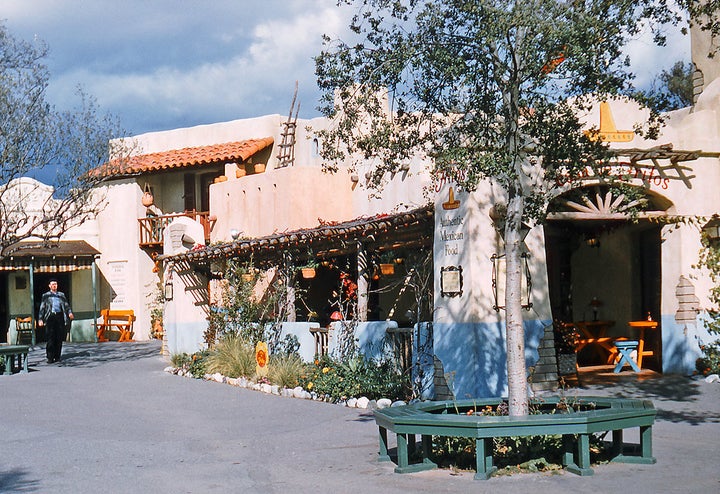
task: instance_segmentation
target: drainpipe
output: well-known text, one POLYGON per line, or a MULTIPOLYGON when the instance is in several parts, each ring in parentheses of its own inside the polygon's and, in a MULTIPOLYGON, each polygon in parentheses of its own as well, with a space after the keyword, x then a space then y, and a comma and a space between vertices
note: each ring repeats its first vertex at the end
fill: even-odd
MULTIPOLYGON (((31 258, 29 265, 29 278, 30 294, 31 316, 31 323, 33 328, 35 328, 35 322, 36 324, 35 315, 34 292, 34 269, 33 258, 31 258)), ((32 331, 32 339, 31 341, 33 348, 36 344, 36 331, 32 331)))
POLYGON ((98 317, 97 304, 97 267, 96 262, 99 256, 94 256, 93 262, 91 266, 92 288, 93 310, 93 339, 97 344, 97 321, 98 317))

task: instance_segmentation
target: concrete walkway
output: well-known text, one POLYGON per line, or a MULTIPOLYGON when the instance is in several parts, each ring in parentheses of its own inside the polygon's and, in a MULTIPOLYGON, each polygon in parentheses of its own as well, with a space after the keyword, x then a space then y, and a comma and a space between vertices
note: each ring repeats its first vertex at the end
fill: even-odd
POLYGON ((720 492, 720 384, 675 376, 661 376, 642 380, 628 371, 608 385, 597 379, 568 390, 568 395, 611 395, 652 399, 660 412, 652 436, 657 465, 608 464, 596 467, 593 477, 578 477, 568 473, 525 474, 474 482, 471 472, 456 475, 444 470, 402 475, 393 473, 393 464, 375 462, 378 446, 372 412, 309 401, 278 397, 226 385, 174 376, 162 371, 169 361, 159 355, 159 343, 109 343, 97 344, 66 344, 62 363, 46 365, 42 347, 30 353, 31 373, 0 377, 0 493, 322 493, 493 492, 516 493, 701 493, 720 492))

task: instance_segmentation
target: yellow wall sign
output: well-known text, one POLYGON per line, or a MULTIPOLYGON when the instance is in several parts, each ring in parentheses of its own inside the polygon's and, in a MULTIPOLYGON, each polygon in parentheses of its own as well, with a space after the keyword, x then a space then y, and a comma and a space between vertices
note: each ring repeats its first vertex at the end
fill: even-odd
POLYGON ((258 342, 256 346, 255 354, 256 362, 256 373, 258 377, 266 377, 268 374, 268 364, 269 358, 268 347, 267 343, 263 342, 258 342))
POLYGON ((634 132, 630 130, 617 130, 611 110, 608 102, 600 102, 600 127, 598 131, 586 131, 585 134, 589 139, 598 139, 605 142, 629 142, 633 140, 635 136, 634 132))

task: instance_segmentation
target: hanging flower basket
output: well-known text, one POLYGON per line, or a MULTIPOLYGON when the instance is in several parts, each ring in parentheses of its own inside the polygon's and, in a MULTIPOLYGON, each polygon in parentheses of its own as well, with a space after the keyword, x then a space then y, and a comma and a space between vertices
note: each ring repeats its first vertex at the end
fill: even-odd
POLYGON ((381 264, 379 265, 382 276, 383 275, 393 275, 395 271, 395 269, 394 264, 381 264))

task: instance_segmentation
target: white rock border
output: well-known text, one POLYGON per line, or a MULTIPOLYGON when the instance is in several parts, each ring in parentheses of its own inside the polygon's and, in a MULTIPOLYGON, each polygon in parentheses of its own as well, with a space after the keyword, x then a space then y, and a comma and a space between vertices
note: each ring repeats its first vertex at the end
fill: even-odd
MULTIPOLYGON (((289 398, 304 399, 332 403, 330 397, 326 395, 319 395, 314 392, 310 392, 299 386, 292 388, 280 388, 279 386, 266 383, 258 383, 243 377, 237 378, 229 378, 219 373, 207 374, 202 377, 203 380, 216 382, 229 385, 289 398)), ((338 405, 345 406, 350 408, 367 409, 380 409, 392 406, 393 407, 407 404, 404 401, 400 400, 394 402, 387 398, 383 398, 376 400, 371 400, 363 396, 361 397, 353 397, 346 400, 337 402, 338 405)), ((193 374, 185 369, 169 366, 164 368, 164 372, 182 377, 196 378, 193 374)))

